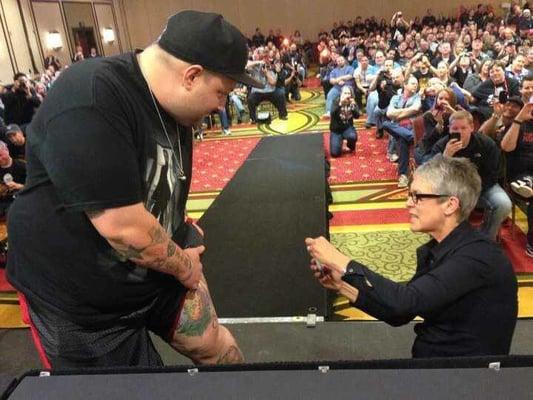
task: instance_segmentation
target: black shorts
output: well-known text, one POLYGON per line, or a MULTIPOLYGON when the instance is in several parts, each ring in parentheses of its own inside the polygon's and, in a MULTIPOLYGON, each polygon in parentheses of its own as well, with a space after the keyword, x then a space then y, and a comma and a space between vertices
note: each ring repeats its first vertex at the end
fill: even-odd
POLYGON ((82 326, 60 315, 51 308, 34 300, 27 299, 25 308, 23 295, 21 303, 24 316, 25 310, 30 323, 34 340, 45 366, 60 369, 91 367, 151 366, 163 366, 162 361, 151 340, 149 332, 153 332, 166 341, 170 341, 179 319, 187 290, 176 281, 176 285, 170 290, 163 291, 152 303, 143 308, 122 316, 112 323, 102 327, 82 326))

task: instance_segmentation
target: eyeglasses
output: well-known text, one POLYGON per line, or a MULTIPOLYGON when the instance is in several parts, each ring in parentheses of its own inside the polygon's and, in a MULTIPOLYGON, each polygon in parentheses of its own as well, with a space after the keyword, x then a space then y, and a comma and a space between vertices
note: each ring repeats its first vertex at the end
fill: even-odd
POLYGON ((427 198, 436 198, 449 197, 452 195, 446 194, 438 194, 420 193, 409 191, 408 194, 408 198, 410 198, 414 204, 418 204, 419 200, 427 198))

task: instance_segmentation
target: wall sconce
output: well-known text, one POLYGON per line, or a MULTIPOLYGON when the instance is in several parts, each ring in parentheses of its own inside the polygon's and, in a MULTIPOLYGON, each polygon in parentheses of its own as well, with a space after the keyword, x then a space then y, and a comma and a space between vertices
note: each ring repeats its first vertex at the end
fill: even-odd
POLYGON ((115 35, 113 29, 109 27, 107 27, 103 29, 103 39, 104 43, 112 44, 113 43, 115 39, 115 35))
POLYGON ((57 51, 63 47, 61 36, 59 32, 57 31, 50 31, 47 36, 47 47, 57 51))

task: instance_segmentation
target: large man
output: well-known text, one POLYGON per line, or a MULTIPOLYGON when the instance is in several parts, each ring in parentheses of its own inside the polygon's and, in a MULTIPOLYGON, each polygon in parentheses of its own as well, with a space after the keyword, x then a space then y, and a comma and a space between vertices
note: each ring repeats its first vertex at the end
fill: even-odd
POLYGON ((478 132, 474 132, 474 127, 472 115, 466 111, 458 111, 450 116, 450 136, 443 137, 434 146, 432 150, 433 155, 441 153, 445 156, 452 157, 464 157, 470 159, 476 166, 482 182, 481 193, 479 197, 478 206, 484 209, 484 216, 481 231, 491 239, 495 240, 501 224, 510 213, 512 204, 508 196, 497 182, 499 170, 500 151, 493 140, 489 137, 478 132), (457 133, 460 137, 451 137, 453 133, 457 133))
POLYGON ((192 126, 208 114, 222 108, 236 81, 249 85, 259 85, 244 73, 247 57, 246 38, 218 14, 185 11, 172 16, 157 43, 140 52, 108 58, 99 58, 74 65, 59 78, 28 130, 28 177, 25 189, 17 198, 9 215, 10 248, 8 278, 27 300, 29 316, 44 350, 44 361, 55 368, 87 366, 162 365, 148 334, 150 330, 168 341, 171 346, 197 363, 240 362, 243 356, 230 332, 219 325, 202 272, 200 231, 185 222, 184 208, 191 180, 192 126))

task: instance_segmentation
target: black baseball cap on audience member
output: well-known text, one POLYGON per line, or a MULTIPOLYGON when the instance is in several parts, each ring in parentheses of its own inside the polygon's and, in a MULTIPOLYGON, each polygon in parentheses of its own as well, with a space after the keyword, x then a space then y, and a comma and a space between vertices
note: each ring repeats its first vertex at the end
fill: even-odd
POLYGON ((17 132, 22 131, 18 124, 10 124, 8 125, 7 125, 5 133, 6 136, 12 134, 16 133, 17 132))
POLYGON ((513 103, 521 107, 521 109, 524 105, 524 103, 522 100, 519 96, 512 96, 508 98, 507 102, 513 103))
POLYGON ((167 26, 158 39, 158 44, 164 51, 181 60, 193 64, 198 64, 210 71, 219 73, 243 84, 263 89, 263 84, 249 76, 245 71, 248 58, 247 40, 238 29, 224 19, 222 15, 214 13, 208 13, 190 10, 178 12, 167 20, 167 26))

